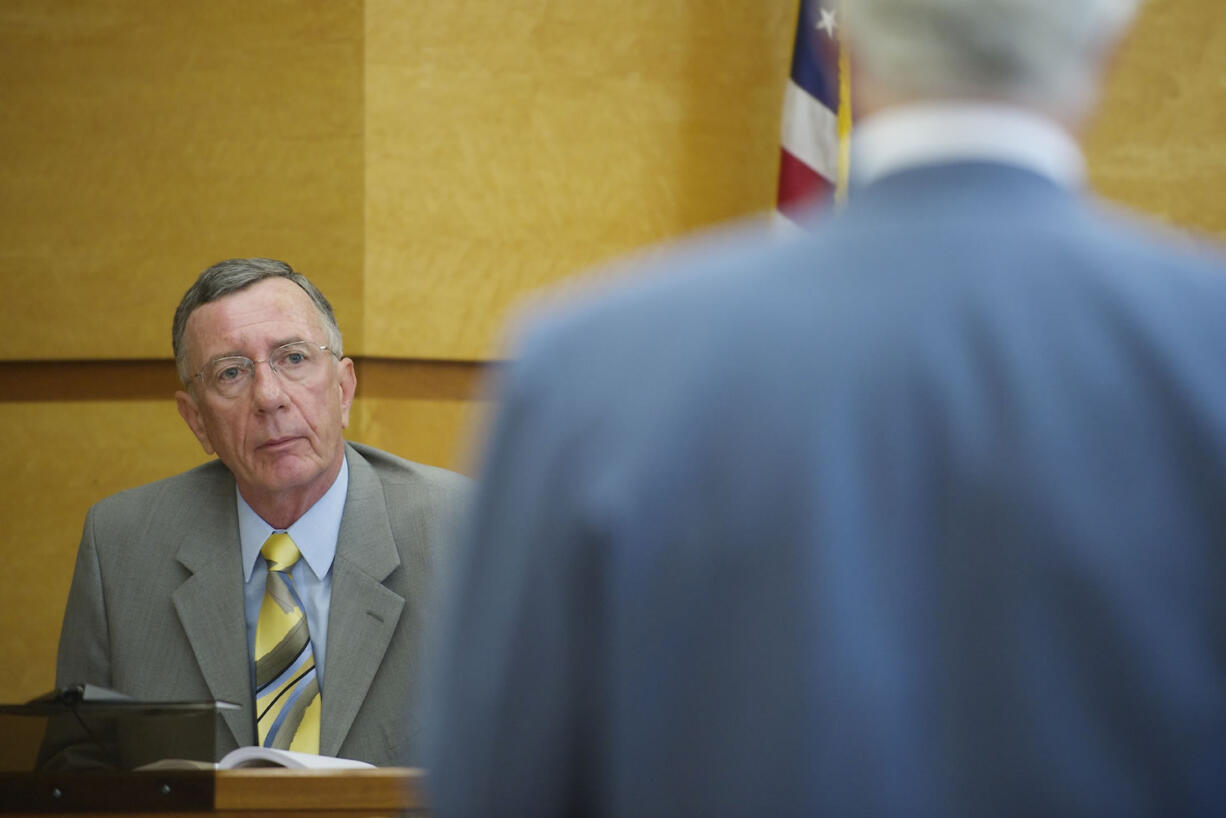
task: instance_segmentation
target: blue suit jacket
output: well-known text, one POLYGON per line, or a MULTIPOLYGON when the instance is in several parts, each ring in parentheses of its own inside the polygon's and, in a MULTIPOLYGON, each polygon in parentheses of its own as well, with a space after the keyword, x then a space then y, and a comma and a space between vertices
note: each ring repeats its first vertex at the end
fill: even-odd
POLYGON ((877 181, 808 237, 780 242, 742 233, 696 244, 657 261, 645 279, 537 323, 505 378, 475 518, 458 554, 434 683, 429 760, 438 815, 1157 815, 1219 812, 1226 800, 1226 273, 1218 257, 1017 168, 971 163, 914 169, 877 181))

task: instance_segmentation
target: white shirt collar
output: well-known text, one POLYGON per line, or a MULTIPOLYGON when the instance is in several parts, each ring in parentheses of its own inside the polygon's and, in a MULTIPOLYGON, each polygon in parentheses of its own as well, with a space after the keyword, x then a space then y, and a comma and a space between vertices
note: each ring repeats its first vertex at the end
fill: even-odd
MULTIPOLYGON (((335 555, 341 519, 347 494, 348 476, 347 460, 343 458, 340 472, 327 492, 287 530, 315 577, 320 580, 328 574, 335 555)), ((269 536, 276 531, 250 507, 236 487, 238 520, 245 582, 250 580, 260 549, 269 536)))
POLYGON ((1081 185, 1085 176, 1084 159, 1075 141, 1066 131, 1049 119, 1015 106, 974 102, 911 103, 885 109, 858 122, 853 133, 851 177, 855 185, 867 184, 891 173, 915 166, 968 160, 989 161, 1022 167, 1046 176, 1062 186, 1073 187, 1081 185))

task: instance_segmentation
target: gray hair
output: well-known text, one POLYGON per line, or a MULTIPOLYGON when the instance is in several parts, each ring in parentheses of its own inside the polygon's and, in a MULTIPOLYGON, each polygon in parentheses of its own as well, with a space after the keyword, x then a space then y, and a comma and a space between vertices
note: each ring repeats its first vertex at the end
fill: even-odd
POLYGON ((1055 109, 1069 113, 1081 113, 1095 101, 1101 60, 1134 19, 1142 0, 845 0, 850 46, 864 73, 898 92, 919 97, 988 97, 1055 109))
POLYGON ((178 374, 184 385, 189 385, 192 375, 188 370, 185 330, 190 315, 201 306, 247 288, 261 281, 273 278, 285 278, 296 284, 309 296, 319 315, 326 334, 328 347, 338 358, 343 356, 342 337, 332 306, 323 294, 303 275, 295 271, 286 262, 265 258, 236 258, 220 262, 204 270, 184 295, 175 312, 172 327, 172 343, 178 374))

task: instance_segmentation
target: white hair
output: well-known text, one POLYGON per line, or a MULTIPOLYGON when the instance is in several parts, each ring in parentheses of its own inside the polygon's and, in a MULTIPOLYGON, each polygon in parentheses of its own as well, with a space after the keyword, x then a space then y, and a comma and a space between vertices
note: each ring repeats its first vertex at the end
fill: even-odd
POLYGON ((1102 60, 1133 20, 1142 0, 843 0, 852 52, 862 71, 877 82, 901 94, 922 97, 988 97, 1079 112, 1094 101, 1102 60))

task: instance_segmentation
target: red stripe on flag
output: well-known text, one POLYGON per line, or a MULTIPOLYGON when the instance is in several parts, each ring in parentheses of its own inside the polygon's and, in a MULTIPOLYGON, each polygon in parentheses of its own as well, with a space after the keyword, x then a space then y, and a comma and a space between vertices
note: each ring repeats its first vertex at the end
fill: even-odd
POLYGON ((781 149, 777 204, 779 210, 790 214, 816 199, 829 194, 833 188, 833 183, 796 158, 785 149, 781 149))

